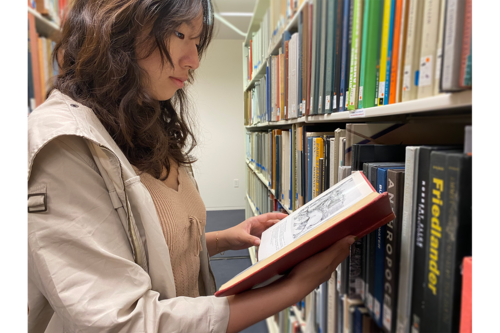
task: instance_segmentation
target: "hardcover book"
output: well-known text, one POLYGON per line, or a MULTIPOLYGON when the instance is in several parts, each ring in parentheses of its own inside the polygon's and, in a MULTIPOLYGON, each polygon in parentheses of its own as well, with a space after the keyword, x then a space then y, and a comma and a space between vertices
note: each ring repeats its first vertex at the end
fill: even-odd
POLYGON ((337 241, 349 235, 353 235, 360 238, 392 220, 396 217, 392 211, 387 193, 378 194, 361 172, 356 172, 340 182, 262 233, 261 242, 258 254, 258 262, 236 276, 225 284, 216 292, 216 296, 226 296, 240 293, 248 289, 261 287, 277 279, 303 260, 327 248, 337 241))

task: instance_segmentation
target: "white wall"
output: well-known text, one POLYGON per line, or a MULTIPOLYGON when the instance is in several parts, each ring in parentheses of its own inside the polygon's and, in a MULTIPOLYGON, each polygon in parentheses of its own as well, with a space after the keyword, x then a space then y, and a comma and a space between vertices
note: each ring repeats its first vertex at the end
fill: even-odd
POLYGON ((222 40, 214 39, 196 71, 194 84, 188 91, 192 105, 192 113, 197 124, 195 132, 199 144, 192 154, 199 159, 193 166, 195 174, 205 206, 209 210, 244 209, 246 188, 244 159, 245 153, 244 145, 243 88, 242 40, 222 40), (239 188, 234 188, 233 183, 234 179, 239 179, 239 188))

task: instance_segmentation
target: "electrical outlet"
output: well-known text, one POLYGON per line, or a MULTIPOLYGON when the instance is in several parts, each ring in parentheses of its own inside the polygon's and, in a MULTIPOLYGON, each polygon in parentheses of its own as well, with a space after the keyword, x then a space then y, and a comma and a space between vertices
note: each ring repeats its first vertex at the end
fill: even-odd
POLYGON ((238 179, 234 179, 233 183, 234 187, 234 188, 238 188, 239 186, 239 180, 238 179))

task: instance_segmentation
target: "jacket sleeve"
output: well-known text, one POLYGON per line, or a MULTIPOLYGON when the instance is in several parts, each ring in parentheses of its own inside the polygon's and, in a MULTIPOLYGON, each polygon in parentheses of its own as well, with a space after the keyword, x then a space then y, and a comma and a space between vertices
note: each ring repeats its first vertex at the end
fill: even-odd
POLYGON ((28 275, 48 301, 66 331, 81 332, 226 332, 229 316, 229 306, 226 298, 217 298, 213 296, 193 298, 181 297, 159 300, 159 293, 152 290, 149 275, 133 261, 131 250, 125 231, 114 208, 102 178, 83 139, 75 136, 64 136, 51 141, 40 151, 35 160, 28 186, 29 193, 46 191, 47 211, 28 213, 28 275))

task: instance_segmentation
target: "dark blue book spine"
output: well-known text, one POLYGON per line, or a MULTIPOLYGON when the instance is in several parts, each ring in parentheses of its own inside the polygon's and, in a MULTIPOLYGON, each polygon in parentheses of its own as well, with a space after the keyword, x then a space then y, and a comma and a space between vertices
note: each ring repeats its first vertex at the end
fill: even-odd
MULTIPOLYGON (((386 238, 387 236, 386 227, 385 225, 377 230, 377 242, 375 260, 375 271, 374 306, 374 316, 375 321, 379 327, 383 328, 383 318, 384 316, 383 311, 384 297, 385 275, 385 250, 386 238)), ((392 167, 388 168, 377 168, 377 188, 378 193, 383 193, 387 191, 387 171, 390 169, 404 169, 404 167, 392 167)))
POLYGON ((308 147, 307 152, 307 161, 308 165, 307 176, 307 202, 309 202, 312 198, 312 188, 313 184, 312 179, 312 160, 313 142, 313 138, 311 137, 307 137, 307 143, 308 147))
POLYGON ((394 34, 395 9, 395 0, 390 0, 391 2, 390 24, 389 29, 389 39, 387 55, 387 64, 385 76, 386 78, 385 86, 384 105, 390 104, 389 103, 390 84, 391 72, 392 54, 394 34))
POLYGON ((349 20, 350 4, 351 0, 344 0, 344 6, 342 32, 342 51, 341 70, 340 89, 339 106, 339 111, 345 111, 345 105, 346 97, 345 95, 346 91, 345 89, 346 85, 345 83, 347 80, 346 74, 348 50, 347 51, 348 46, 349 30, 349 20))

